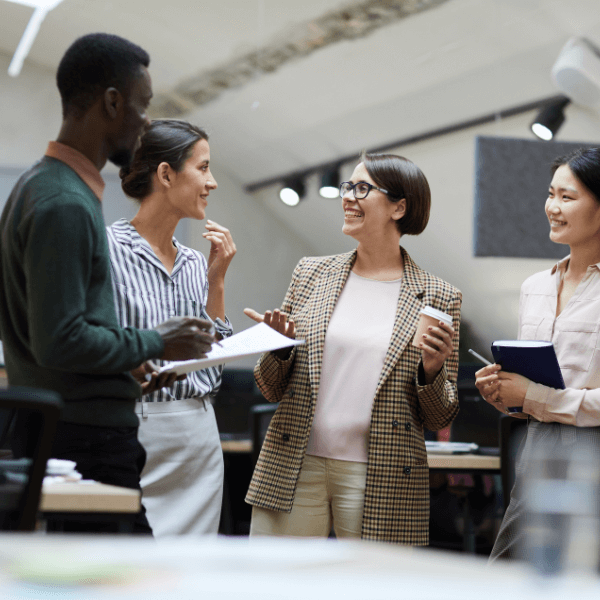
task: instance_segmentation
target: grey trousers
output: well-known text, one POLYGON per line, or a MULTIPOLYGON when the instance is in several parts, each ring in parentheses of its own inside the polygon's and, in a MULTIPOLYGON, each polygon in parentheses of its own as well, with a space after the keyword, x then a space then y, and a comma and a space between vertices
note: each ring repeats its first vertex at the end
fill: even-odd
POLYGON ((530 419, 527 429, 527 435, 522 445, 520 458, 517 463, 516 470, 515 484, 511 492, 510 503, 505 514, 496 540, 489 558, 489 563, 502 559, 527 559, 523 552, 526 546, 527 524, 527 518, 526 507, 523 495, 523 489, 526 482, 528 464, 535 452, 541 445, 554 447, 559 446, 565 449, 575 448, 582 444, 591 444, 600 450, 600 427, 584 428, 556 423, 544 423, 530 419))

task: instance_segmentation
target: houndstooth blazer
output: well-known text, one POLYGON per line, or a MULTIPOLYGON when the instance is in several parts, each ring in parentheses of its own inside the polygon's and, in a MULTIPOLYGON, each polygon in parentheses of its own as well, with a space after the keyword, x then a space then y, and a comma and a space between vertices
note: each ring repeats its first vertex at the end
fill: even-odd
MULTIPOLYGON (((361 537, 365 539, 415 545, 428 545, 429 503, 429 477, 423 429, 437 430, 446 427, 458 413, 456 382, 458 365, 458 335, 462 297, 460 291, 444 281, 420 269, 402 247, 404 269, 393 332, 374 398, 369 436, 367 476, 361 537), (456 335, 453 341, 454 350, 432 385, 422 386, 416 381, 422 353, 411 344, 417 325, 420 309, 427 304, 452 315, 456 335)), ((306 340, 306 344, 295 347, 288 360, 280 360, 271 353, 263 354, 255 368, 256 381, 266 399, 279 404, 268 429, 246 498, 249 504, 273 510, 289 512, 293 506, 296 485, 309 438, 319 386, 324 341, 330 317, 356 257, 356 250, 342 255, 301 259, 294 272, 282 308, 295 321, 297 338, 306 340)))

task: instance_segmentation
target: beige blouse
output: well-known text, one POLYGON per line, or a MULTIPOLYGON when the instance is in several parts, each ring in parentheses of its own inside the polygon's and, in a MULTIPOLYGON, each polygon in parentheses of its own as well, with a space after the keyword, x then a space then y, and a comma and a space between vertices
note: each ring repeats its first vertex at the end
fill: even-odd
POLYGON ((556 317, 558 290, 569 261, 569 256, 555 265, 552 269, 535 274, 525 281, 521 290, 519 318, 519 339, 553 341, 566 386, 566 390, 557 390, 530 382, 522 410, 542 422, 555 422, 582 427, 600 426, 600 263, 588 267, 586 274, 560 315, 556 317))
POLYGON ((381 281, 364 278, 351 271, 334 309, 327 329, 324 346, 320 385, 317 398, 314 418, 306 452, 311 455, 342 460, 367 463, 368 457, 368 440, 373 400, 393 331, 401 280, 381 281))

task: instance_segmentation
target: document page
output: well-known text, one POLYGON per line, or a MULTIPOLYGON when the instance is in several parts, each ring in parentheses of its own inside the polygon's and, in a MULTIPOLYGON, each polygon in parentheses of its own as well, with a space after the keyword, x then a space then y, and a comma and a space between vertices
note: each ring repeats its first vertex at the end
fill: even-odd
POLYGON ((173 372, 180 375, 217 365, 232 362, 241 358, 255 354, 261 354, 265 352, 303 344, 305 340, 293 340, 279 333, 264 323, 260 323, 239 333, 220 341, 221 346, 214 343, 206 358, 166 363, 158 372, 173 372))

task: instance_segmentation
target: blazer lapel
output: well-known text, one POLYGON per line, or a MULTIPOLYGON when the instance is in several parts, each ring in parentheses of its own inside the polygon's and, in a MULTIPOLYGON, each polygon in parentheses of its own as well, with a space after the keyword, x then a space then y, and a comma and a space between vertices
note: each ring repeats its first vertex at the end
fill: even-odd
POLYGON ((323 290, 315 295, 315 300, 311 307, 309 318, 311 325, 307 336, 311 351, 309 353, 309 374, 314 398, 316 398, 319 388, 325 336, 332 314, 340 294, 345 284, 356 257, 356 249, 354 251, 338 256, 324 273, 316 284, 317 289, 323 290))
POLYGON ((425 305, 423 301, 424 287, 419 269, 405 250, 401 247, 404 263, 404 271, 398 301, 393 331, 376 390, 375 397, 398 362, 407 345, 411 342, 415 332, 421 308, 425 305))

